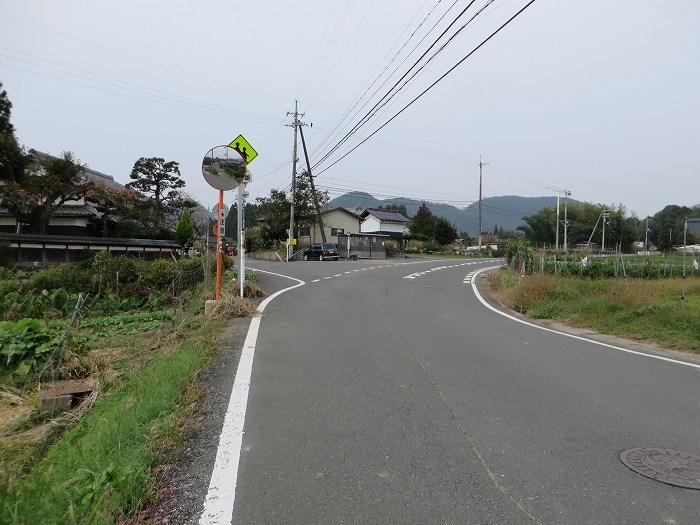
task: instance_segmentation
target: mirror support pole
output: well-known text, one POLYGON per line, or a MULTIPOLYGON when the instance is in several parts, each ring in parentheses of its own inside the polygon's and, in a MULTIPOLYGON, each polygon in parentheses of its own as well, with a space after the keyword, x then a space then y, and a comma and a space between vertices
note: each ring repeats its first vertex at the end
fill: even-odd
MULTIPOLYGON (((215 299, 219 300, 221 296, 222 268, 223 256, 222 251, 221 240, 222 238, 220 228, 217 228, 217 259, 216 282, 215 299)), ((224 190, 219 190, 218 216, 216 221, 218 221, 222 211, 224 208, 224 190)))

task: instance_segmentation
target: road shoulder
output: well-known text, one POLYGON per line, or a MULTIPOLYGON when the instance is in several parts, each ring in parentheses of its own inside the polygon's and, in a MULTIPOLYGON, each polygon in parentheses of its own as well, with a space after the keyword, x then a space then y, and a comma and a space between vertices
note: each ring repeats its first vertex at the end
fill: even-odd
POLYGON ((190 422, 190 436, 180 450, 174 452, 170 462, 161 466, 158 475, 158 486, 159 496, 152 513, 153 522, 160 524, 194 525, 198 523, 206 496, 219 442, 219 438, 243 346, 251 319, 247 318, 236 318, 231 320, 220 336, 220 344, 210 368, 200 377, 198 382, 205 391, 196 404, 190 422))

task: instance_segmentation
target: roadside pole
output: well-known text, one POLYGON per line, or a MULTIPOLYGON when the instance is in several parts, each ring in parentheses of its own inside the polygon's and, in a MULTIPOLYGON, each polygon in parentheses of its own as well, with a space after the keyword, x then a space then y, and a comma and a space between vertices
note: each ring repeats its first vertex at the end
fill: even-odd
POLYGON ((683 266, 682 289, 682 295, 683 305, 685 305, 686 293, 686 264, 687 242, 688 219, 686 216, 684 227, 684 235, 683 258, 683 266))
POLYGON ((238 230, 239 260, 239 279, 241 283, 240 293, 242 298, 244 293, 243 285, 245 278, 245 258, 243 216, 243 186, 252 179, 247 169, 247 164, 259 155, 243 136, 239 135, 230 144, 213 147, 204 157, 202 163, 202 173, 207 183, 212 187, 219 190, 219 201, 216 207, 217 213, 217 223, 215 227, 217 238, 217 267, 215 299, 205 301, 205 312, 209 312, 220 298, 221 294, 223 259, 222 238, 225 234, 225 221, 228 210, 224 204, 224 191, 238 188, 238 230))
POLYGON ((238 186, 237 204, 238 234, 239 260, 239 275, 238 273, 240 288, 240 297, 244 298, 245 267, 245 253, 244 230, 243 220, 244 216, 243 209, 244 205, 243 200, 243 183, 238 186))
POLYGON ((224 205, 224 191, 219 189, 219 196, 217 220, 217 270, 216 279, 215 300, 219 300, 221 296, 222 268, 223 259, 222 248, 222 229, 225 222, 225 217, 223 217, 224 205))

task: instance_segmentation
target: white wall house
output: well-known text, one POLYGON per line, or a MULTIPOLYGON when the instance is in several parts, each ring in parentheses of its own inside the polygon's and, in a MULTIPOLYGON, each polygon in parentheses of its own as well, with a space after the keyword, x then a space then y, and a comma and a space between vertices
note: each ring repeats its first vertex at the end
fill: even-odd
MULTIPOLYGON (((360 233, 361 217, 347 208, 330 208, 321 212, 324 229, 326 234, 327 242, 338 243, 338 236, 342 237, 349 233, 360 233)), ((306 246, 315 243, 322 242, 322 236, 318 225, 314 223, 313 227, 299 228, 299 245, 306 246)))
POLYGON ((393 239, 400 240, 407 231, 406 225, 410 220, 396 211, 380 209, 367 209, 359 215, 362 219, 360 230, 361 233, 387 234, 393 239))

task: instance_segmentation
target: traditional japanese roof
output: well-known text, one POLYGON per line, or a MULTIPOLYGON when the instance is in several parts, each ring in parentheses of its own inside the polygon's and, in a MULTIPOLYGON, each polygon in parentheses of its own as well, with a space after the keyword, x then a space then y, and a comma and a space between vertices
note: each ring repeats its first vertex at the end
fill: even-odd
POLYGON ((409 222, 409 219, 404 216, 396 211, 383 209, 368 208, 360 214, 361 218, 365 218, 370 215, 383 222, 398 222, 402 223, 409 222))
POLYGON ((355 210, 351 208, 339 207, 335 207, 331 208, 326 208, 321 210, 321 213, 324 214, 334 211, 340 211, 350 215, 357 219, 361 219, 359 215, 355 210))
POLYGON ((38 235, 28 234, 6 233, 0 232, 0 241, 27 244, 75 245, 82 246, 120 246, 143 247, 171 249, 176 249, 180 247, 179 243, 173 240, 153 239, 120 238, 98 237, 67 236, 61 235, 38 235))
MULTIPOLYGON (((125 186, 115 181, 113 176, 105 174, 88 167, 84 168, 84 170, 86 177, 96 184, 102 184, 111 189, 117 190, 124 189, 125 186)), ((29 153, 41 158, 56 158, 55 156, 30 148, 29 153)))
POLYGON ((52 217, 79 217, 92 216, 99 217, 102 215, 96 208, 91 205, 86 203, 87 204, 65 204, 59 207, 52 215, 52 217))

